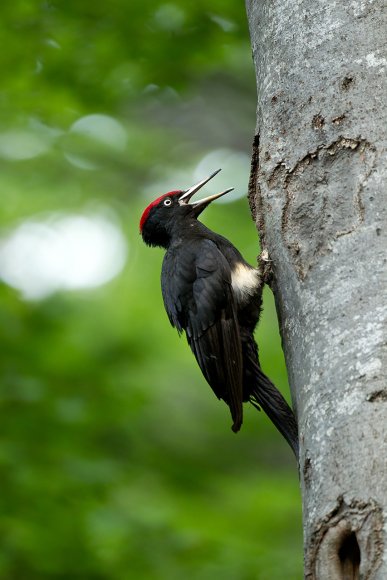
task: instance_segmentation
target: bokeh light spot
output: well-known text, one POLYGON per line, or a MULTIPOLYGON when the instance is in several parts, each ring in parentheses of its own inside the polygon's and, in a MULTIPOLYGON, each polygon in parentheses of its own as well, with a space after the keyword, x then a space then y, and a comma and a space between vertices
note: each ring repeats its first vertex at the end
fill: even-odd
POLYGON ((82 117, 73 123, 68 133, 65 156, 70 163, 82 169, 91 170, 96 169, 98 165, 97 159, 102 157, 107 154, 120 153, 124 151, 127 145, 128 138, 126 130, 117 120, 110 116, 101 114, 93 114, 82 117))
POLYGON ((212 184, 213 193, 226 189, 230 187, 234 187, 234 191, 218 199, 215 203, 229 203, 247 195, 250 170, 250 158, 246 153, 227 149, 218 149, 212 151, 203 157, 197 166, 194 172, 194 179, 198 181, 218 168, 222 168, 222 171, 217 175, 212 184))
POLYGON ((223 197, 219 198, 215 203, 229 203, 243 197, 247 197, 251 161, 248 153, 227 149, 216 149, 206 154, 199 162, 194 170, 190 169, 176 171, 171 169, 166 175, 165 179, 151 183, 144 189, 144 195, 147 200, 152 200, 164 193, 174 190, 187 188, 211 174, 217 169, 222 168, 221 172, 198 192, 196 199, 233 187, 233 191, 223 197))
POLYGON ((0 134, 0 157, 10 161, 20 161, 34 158, 45 153, 49 148, 51 143, 41 135, 25 130, 14 129, 0 134))
POLYGON ((164 30, 171 31, 175 31, 181 29, 184 23, 185 19, 185 14, 181 7, 174 4, 163 4, 155 13, 154 18, 155 22, 159 28, 164 30))
POLYGON ((72 290, 97 287, 109 281, 121 271, 125 263, 127 252, 127 242, 117 223, 101 214, 92 216, 80 215, 57 215, 41 221, 33 220, 26 221, 16 228, 7 236, 0 241, 0 278, 9 285, 20 291, 25 299, 42 299, 59 290, 72 290))

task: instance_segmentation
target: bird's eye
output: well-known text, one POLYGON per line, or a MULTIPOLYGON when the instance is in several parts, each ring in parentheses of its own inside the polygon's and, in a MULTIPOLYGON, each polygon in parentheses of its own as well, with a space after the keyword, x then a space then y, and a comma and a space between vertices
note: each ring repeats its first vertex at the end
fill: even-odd
POLYGON ((173 201, 169 198, 168 198, 164 200, 164 205, 166 206, 170 206, 172 202, 173 201))

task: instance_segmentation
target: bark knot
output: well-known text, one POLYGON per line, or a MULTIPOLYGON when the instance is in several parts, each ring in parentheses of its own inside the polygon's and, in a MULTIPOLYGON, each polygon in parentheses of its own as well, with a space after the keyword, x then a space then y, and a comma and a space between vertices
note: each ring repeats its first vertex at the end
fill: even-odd
POLYGON ((312 120, 312 128, 317 129, 315 130, 320 130, 324 127, 325 123, 325 119, 324 118, 321 114, 318 114, 314 116, 312 120))
POLYGON ((341 88, 343 91, 347 91, 350 89, 354 82, 354 77, 350 76, 345 76, 342 81, 341 84, 341 88))

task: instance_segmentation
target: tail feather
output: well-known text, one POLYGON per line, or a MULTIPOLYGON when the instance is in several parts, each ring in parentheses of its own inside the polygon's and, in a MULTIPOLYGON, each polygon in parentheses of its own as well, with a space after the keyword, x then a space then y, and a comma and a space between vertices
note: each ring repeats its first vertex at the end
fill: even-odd
POLYGON ((296 420, 292 410, 280 392, 256 364, 255 366, 255 373, 256 380, 254 385, 251 389, 249 399, 252 404, 261 407, 279 431, 287 441, 292 449, 297 459, 299 452, 298 430, 296 420))

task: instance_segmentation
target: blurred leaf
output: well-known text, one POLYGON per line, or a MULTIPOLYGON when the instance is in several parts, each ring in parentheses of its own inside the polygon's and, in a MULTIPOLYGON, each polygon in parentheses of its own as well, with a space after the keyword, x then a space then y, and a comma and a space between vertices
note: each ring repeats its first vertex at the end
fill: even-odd
MULTIPOLYGON (((27 301, 4 282, 0 287, 0 400, 2 415, 0 446, 2 549, 0 553, 0 578, 109 580, 142 579, 166 580, 223 578, 233 580, 301 578, 302 546, 297 472, 288 447, 263 414, 247 408, 242 432, 234 436, 227 407, 216 399, 202 377, 184 339, 179 339, 166 318, 160 292, 160 269, 163 251, 145 248, 138 234, 138 221, 148 198, 161 194, 158 184, 168 181, 178 188, 190 185, 197 167, 213 150, 226 152, 221 166, 249 154, 255 123, 255 84, 243 5, 227 0, 125 2, 114 0, 108 4, 56 0, 40 2, 3 0, 0 27, 4 48, 0 61, 2 75, 0 149, 2 203, 0 207, 0 263, 6 237, 27 220, 48 224, 62 216, 93 215, 103 207, 125 236, 129 256, 122 271, 110 282, 81 290, 58 289, 44 298, 27 301)), ((253 264, 259 251, 256 233, 245 198, 230 204, 215 204, 202 217, 206 224, 230 238, 253 264)), ((262 323, 258 332, 263 368, 285 390, 286 376, 272 297, 267 291, 262 323)), ((64 272, 63 256, 59 251, 55 267, 64 272)), ((233 180, 240 168, 226 167, 233 180)), ((78 236, 79 254, 86 243, 78 236)))

